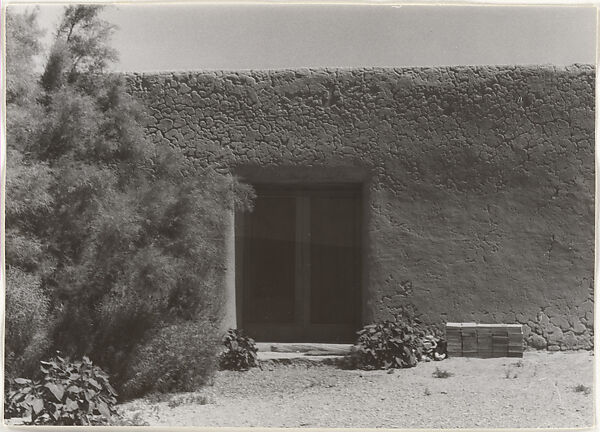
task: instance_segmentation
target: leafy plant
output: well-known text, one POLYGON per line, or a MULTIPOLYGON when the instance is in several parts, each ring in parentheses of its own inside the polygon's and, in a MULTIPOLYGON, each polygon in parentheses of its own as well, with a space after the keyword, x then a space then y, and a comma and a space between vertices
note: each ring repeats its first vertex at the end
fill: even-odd
POLYGON ((382 369, 411 367, 416 366, 417 362, 424 357, 424 347, 423 340, 425 332, 416 321, 406 317, 397 317, 393 320, 388 320, 381 323, 371 324, 357 332, 358 336, 355 353, 357 360, 358 366, 367 369, 382 369))
POLYGON ((229 329, 226 334, 223 340, 226 350, 220 356, 220 365, 222 369, 237 370, 247 370, 252 367, 258 366, 258 349, 253 339, 244 335, 242 330, 236 329, 229 329))
POLYGON ((86 357, 80 361, 70 362, 59 355, 49 361, 42 361, 40 369, 42 373, 42 380, 34 380, 19 378, 9 381, 10 386, 5 406, 5 417, 30 417, 26 424, 41 425, 93 425, 106 424, 112 416, 116 414, 115 406, 117 394, 110 384, 108 375, 86 357))
POLYGON ((453 373, 442 369, 436 368, 432 375, 433 375, 434 378, 448 378, 454 375, 453 373))

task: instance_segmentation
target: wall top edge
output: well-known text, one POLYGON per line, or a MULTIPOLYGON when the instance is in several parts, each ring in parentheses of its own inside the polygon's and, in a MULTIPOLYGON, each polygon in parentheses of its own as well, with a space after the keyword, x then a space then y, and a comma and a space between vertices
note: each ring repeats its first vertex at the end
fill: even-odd
POLYGON ((127 76, 174 76, 197 75, 217 75, 215 76, 234 74, 262 74, 266 75, 284 73, 312 74, 317 73, 354 73, 359 72, 371 73, 396 72, 400 73, 421 72, 435 72, 472 71, 487 72, 518 71, 542 71, 565 72, 592 72, 596 69, 594 64, 575 63, 570 65, 485 65, 431 66, 399 67, 327 67, 319 68, 313 67, 270 69, 225 69, 219 70, 209 69, 135 72, 136 71, 118 73, 127 76))

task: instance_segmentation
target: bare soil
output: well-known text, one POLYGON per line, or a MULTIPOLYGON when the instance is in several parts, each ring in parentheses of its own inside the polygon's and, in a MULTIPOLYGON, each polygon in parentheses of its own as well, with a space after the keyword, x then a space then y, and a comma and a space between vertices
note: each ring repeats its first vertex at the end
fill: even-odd
POLYGON ((152 426, 252 426, 275 427, 379 427, 402 428, 445 428, 588 427, 593 425, 593 357, 590 352, 526 352, 523 359, 511 358, 483 359, 453 358, 438 362, 421 363, 416 368, 388 371, 341 370, 333 366, 285 365, 270 365, 244 372, 221 371, 217 373, 214 384, 197 392, 164 395, 131 401, 119 406, 124 415, 137 421, 143 420, 152 426), (451 374, 446 378, 433 377, 437 370, 451 374))

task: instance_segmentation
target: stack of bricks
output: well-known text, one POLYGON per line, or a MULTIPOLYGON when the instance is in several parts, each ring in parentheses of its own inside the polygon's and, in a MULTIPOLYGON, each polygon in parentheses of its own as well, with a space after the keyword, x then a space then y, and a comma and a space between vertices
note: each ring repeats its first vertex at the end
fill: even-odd
POLYGON ((447 352, 449 357, 477 357, 481 358, 504 357, 523 357, 523 341, 522 326, 519 324, 487 324, 465 323, 446 323, 446 330, 447 352))
POLYGON ((494 332, 490 326, 483 326, 478 329, 477 333, 478 345, 478 351, 479 357, 484 358, 490 358, 496 356, 494 350, 494 332))
POLYGON ((478 357, 477 325, 474 323, 464 323, 461 329, 462 356, 467 357, 478 357))
POLYGON ((462 356, 462 339, 461 330, 462 324, 458 323, 447 323, 446 327, 446 331, 447 353, 449 357, 455 357, 462 356))
POLYGON ((522 326, 519 324, 513 324, 511 325, 507 325, 506 327, 508 335, 508 357, 523 357, 523 339, 522 326))

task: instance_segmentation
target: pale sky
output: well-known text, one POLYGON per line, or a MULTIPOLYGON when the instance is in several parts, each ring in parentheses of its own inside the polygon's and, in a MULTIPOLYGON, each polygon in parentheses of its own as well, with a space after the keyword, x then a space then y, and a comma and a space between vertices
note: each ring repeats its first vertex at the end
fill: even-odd
MULTIPOLYGON (((596 39, 596 12, 594 7, 581 7, 438 6, 340 5, 205 5, 189 4, 124 4, 108 6, 103 17, 119 26, 112 43, 120 51, 121 61, 114 69, 121 71, 150 71, 224 69, 271 69, 305 67, 385 67, 449 65, 518 64, 550 64, 595 63, 596 39)), ((49 30, 57 23, 63 6, 41 5, 39 22, 49 30)))

